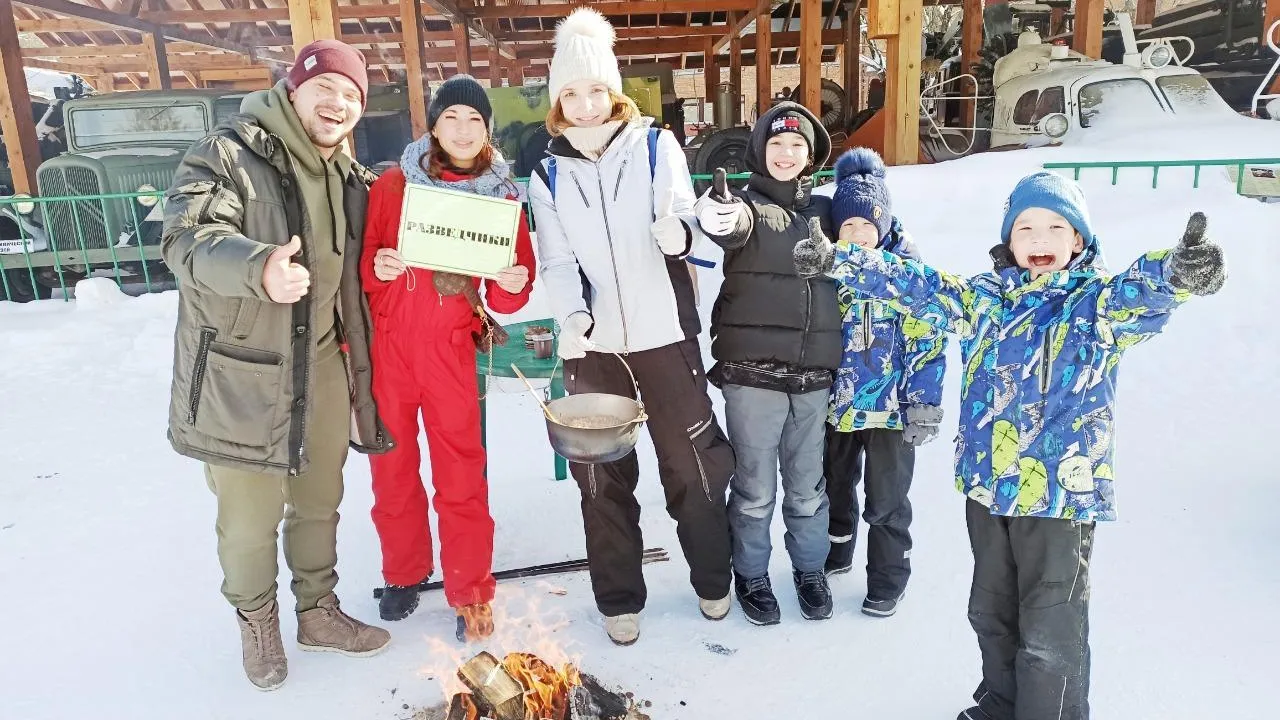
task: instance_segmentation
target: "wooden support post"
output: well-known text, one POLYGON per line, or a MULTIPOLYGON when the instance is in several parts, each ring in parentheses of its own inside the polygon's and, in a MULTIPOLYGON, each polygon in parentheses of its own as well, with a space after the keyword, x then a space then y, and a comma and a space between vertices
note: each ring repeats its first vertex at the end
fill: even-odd
POLYGON ((322 39, 336 39, 342 37, 339 14, 335 0, 289 0, 289 20, 295 52, 314 41, 322 39))
POLYGON ((37 191, 36 172, 41 160, 17 31, 12 0, 0 0, 0 70, 4 84, 0 89, 0 128, 12 173, 13 192, 34 195, 37 191))
POLYGON ((919 157, 919 117, 922 16, 923 12, 922 0, 871 0, 868 10, 868 26, 872 38, 886 38, 885 129, 883 158, 888 165, 916 164, 919 157))
POLYGON ((115 76, 111 73, 103 73, 94 77, 90 83, 96 92, 101 93, 109 93, 115 91, 115 76))
POLYGON ((401 14, 400 18, 403 38, 402 45, 404 52, 412 135, 415 139, 421 137, 427 133, 427 95, 423 63, 423 53, 424 49, 422 36, 424 28, 422 11, 419 0, 400 0, 401 14))
POLYGON ((453 27, 455 51, 457 56, 456 65, 459 73, 471 75, 472 71, 470 43, 469 33, 466 26, 461 23, 455 23, 453 27))
POLYGON ((713 39, 706 39, 704 53, 704 85, 705 103, 710 104, 713 109, 710 122, 715 123, 714 109, 717 96, 717 90, 720 80, 720 74, 716 59, 713 39))
POLYGON ((1156 13, 1156 0, 1137 0, 1136 12, 1133 21, 1136 26, 1151 25, 1154 21, 1156 13))
POLYGON ((1103 16, 1105 7, 1105 0, 1075 0, 1075 23, 1073 43, 1074 50, 1090 58, 1100 58, 1101 54, 1103 16))
MULTIPOLYGON (((983 0, 963 0, 962 19, 962 37, 961 70, 962 74, 972 74, 980 59, 983 42, 983 21, 984 5, 983 0)), ((976 101, 967 100, 963 102, 962 120, 976 127, 976 101)), ((963 82, 955 84, 954 90, 964 95, 976 95, 976 84, 963 82)))
POLYGON ((758 15, 756 21, 756 47, 755 52, 756 70, 757 118, 763 115, 772 104, 772 82, 771 73, 772 65, 771 30, 771 12, 765 11, 758 15))
POLYGON ((1055 7, 1050 10, 1050 21, 1049 36, 1056 36, 1066 31, 1065 30, 1066 15, 1067 11, 1066 8, 1055 7))
MULTIPOLYGON (((741 124, 742 116, 742 64, 741 60, 742 46, 741 36, 735 32, 729 43, 730 60, 729 81, 733 89, 733 109, 731 115, 734 125, 741 124)), ((731 12, 728 17, 729 24, 734 27, 745 13, 731 12)))
POLYGON ((858 112, 861 108, 861 12, 862 0, 845 2, 846 13, 843 23, 846 32, 843 57, 844 85, 852 113, 858 112))
POLYGON ((146 49, 146 58, 148 65, 147 72, 150 90, 172 90, 172 83, 164 37, 157 33, 143 36, 143 43, 146 49))
POLYGON ((821 100, 821 67, 823 10, 821 0, 802 0, 799 56, 800 68, 800 79, 799 84, 802 91, 802 104, 818 117, 822 117, 821 100))
POLYGON ((503 75, 502 61, 499 49, 495 46, 490 46, 488 60, 490 75, 490 87, 494 88, 501 87, 503 75))
POLYGON ((520 87, 524 85, 525 81, 525 75, 526 61, 517 61, 512 63, 509 69, 509 81, 511 86, 516 87, 520 87))

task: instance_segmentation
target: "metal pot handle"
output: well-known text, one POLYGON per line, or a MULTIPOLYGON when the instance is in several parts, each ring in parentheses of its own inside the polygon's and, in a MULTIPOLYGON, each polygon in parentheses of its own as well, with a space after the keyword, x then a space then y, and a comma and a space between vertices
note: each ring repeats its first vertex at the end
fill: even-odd
POLYGON ((635 398, 641 412, 641 418, 636 421, 647 420, 647 414, 645 413, 644 406, 637 380, 631 368, 623 356, 619 353, 596 343, 592 342, 593 349, 599 351, 611 353, 617 357, 627 371, 633 384, 635 392, 635 398))

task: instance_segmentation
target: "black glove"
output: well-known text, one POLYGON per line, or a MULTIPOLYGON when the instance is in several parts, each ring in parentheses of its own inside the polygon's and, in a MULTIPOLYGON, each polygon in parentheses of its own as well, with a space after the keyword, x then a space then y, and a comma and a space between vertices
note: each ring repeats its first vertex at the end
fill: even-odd
POLYGON ((1016 266, 1016 260, 1009 246, 1005 242, 990 248, 989 255, 993 262, 994 272, 999 273, 1005 270, 1016 266))
POLYGON ((797 274, 804 278, 815 277, 832 271, 834 265, 835 247, 822 230, 820 220, 815 217, 809 219, 810 231, 810 238, 797 243, 793 251, 793 258, 797 274))
POLYGON ((1169 282, 1175 287, 1200 296, 1212 295, 1221 289, 1226 279, 1225 255, 1221 247, 1205 238, 1207 219, 1203 212, 1195 212, 1189 219, 1186 230, 1178 245, 1173 249, 1169 262, 1169 282))

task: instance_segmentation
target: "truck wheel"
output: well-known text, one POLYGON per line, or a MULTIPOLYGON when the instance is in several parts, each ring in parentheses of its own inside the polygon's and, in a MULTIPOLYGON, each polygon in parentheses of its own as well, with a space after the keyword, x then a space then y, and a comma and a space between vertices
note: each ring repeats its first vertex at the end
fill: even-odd
POLYGON ((8 296, 4 297, 4 287, 0 285, 0 301, 7 300, 20 303, 25 303, 39 299, 49 299, 52 294, 52 289, 37 282, 33 283, 27 270, 23 268, 16 268, 5 271, 8 291, 8 296))
MULTIPOLYGON (((698 150, 693 165, 693 174, 711 175, 716 168, 724 168, 730 175, 747 171, 747 158, 751 129, 744 127, 734 127, 718 131, 708 137, 698 150)), ((696 194, 701 195, 712 184, 708 181, 696 181, 695 186, 696 194)), ((729 184, 740 189, 746 182, 732 179, 729 184)))

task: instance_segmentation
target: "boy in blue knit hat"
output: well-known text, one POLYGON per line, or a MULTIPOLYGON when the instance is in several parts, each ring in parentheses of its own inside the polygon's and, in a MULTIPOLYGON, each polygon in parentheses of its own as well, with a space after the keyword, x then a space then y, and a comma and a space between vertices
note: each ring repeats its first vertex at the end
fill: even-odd
MULTIPOLYGON (((867 544, 867 592, 861 612, 876 617, 893 616, 909 580, 912 514, 908 494, 913 476, 916 447, 936 437, 942 416, 941 395, 945 366, 945 332, 902 313, 887 304, 858 299, 852 290, 842 286, 837 293, 843 322, 843 351, 829 403, 824 470, 830 506, 829 534, 831 545, 825 568, 829 575, 850 571, 857 528, 858 505, 855 487, 865 478, 865 519, 869 525, 867 544)), ((903 259, 920 260, 914 244, 892 212, 891 197, 885 182, 885 166, 879 155, 867 148, 855 148, 841 156, 835 166, 837 186, 832 199, 832 227, 838 229, 838 245, 883 250, 903 259)))
POLYGON ((967 497, 967 525, 975 562, 968 612, 982 655, 982 680, 973 696, 978 704, 962 712, 957 720, 1087 720, 1090 656, 1088 642, 1089 563, 1096 521, 1114 520, 1113 424, 1116 370, 1124 351, 1158 334, 1176 308, 1193 296, 1217 293, 1226 279, 1222 248, 1205 239, 1205 215, 1194 213, 1181 240, 1173 249, 1148 252, 1121 275, 1109 276, 1099 265, 1100 250, 1081 191, 1075 183, 1047 172, 1023 178, 1009 198, 1000 243, 991 251, 995 270, 966 280, 882 251, 867 251, 855 246, 834 248, 834 267, 820 263, 830 243, 822 238, 796 250, 797 271, 805 275, 828 272, 858 297, 879 300, 961 338, 964 369, 956 462, 956 485, 967 497))

